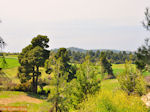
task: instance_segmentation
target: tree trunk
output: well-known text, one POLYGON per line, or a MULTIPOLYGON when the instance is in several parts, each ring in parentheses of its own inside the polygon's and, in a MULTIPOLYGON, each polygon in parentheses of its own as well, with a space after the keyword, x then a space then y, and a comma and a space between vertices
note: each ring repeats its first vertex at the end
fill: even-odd
POLYGON ((56 112, 58 111, 58 103, 56 101, 56 112))
POLYGON ((33 66, 33 80, 32 84, 33 88, 33 93, 36 93, 35 80, 35 68, 33 66))
POLYGON ((38 81, 39 71, 39 67, 37 65, 36 70, 36 76, 35 89, 35 93, 37 94, 38 81))

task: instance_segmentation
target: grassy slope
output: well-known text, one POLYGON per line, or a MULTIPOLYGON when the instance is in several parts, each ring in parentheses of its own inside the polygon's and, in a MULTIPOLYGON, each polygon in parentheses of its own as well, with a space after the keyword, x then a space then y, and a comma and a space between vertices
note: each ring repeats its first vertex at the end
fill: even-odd
MULTIPOLYGON (((32 99, 33 101, 34 102, 35 102, 33 98, 37 98, 35 100, 39 99, 38 100, 42 102, 38 103, 32 103, 30 100, 30 102, 27 100, 22 102, 18 102, 12 103, 7 104, 7 106, 26 106, 28 111, 29 112, 48 112, 48 111, 52 105, 51 104, 51 103, 46 101, 46 100, 41 98, 41 96, 31 94, 31 93, 20 92, 14 91, 1 91, 0 94, 0 99, 2 100, 3 98, 11 100, 14 102, 15 99, 16 101, 16 97, 27 97, 32 99)), ((5 106, 2 104, 0 104, 0 106, 5 106)))
MULTIPOLYGON (((12 58, 11 57, 7 58, 6 59, 7 66, 4 68, 7 69, 19 66, 20 65, 17 58, 13 58, 12 56, 12 58)), ((2 67, 2 64, 0 64, 0 67, 2 67)), ((0 59, 0 61, 1 61, 1 60, 0 59)))

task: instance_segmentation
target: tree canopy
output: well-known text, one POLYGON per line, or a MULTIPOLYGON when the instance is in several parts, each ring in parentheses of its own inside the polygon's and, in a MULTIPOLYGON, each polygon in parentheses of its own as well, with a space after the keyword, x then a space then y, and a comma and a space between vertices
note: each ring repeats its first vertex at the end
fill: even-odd
POLYGON ((50 46, 48 45, 49 39, 46 37, 48 36, 38 35, 38 36, 33 38, 31 42, 31 44, 30 44, 24 48, 18 57, 20 65, 22 66, 18 67, 18 76, 20 79, 21 83, 24 83, 30 80, 30 79, 32 80, 33 92, 37 93, 38 78, 41 73, 39 70, 39 66, 40 67, 44 66, 45 60, 48 59, 49 55, 49 51, 45 48, 47 48, 50 46))

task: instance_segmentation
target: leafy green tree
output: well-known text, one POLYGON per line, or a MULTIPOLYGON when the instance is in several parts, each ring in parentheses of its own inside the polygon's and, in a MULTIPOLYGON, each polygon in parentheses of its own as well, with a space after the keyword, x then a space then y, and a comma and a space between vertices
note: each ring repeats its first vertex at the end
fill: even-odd
POLYGON ((7 62, 6 62, 4 54, 2 51, 2 50, 6 45, 6 44, 2 38, 0 36, 0 46, 1 50, 0 55, 1 53, 1 57, 0 64, 1 62, 0 75, 0 86, 2 84, 6 84, 4 83, 9 81, 10 83, 10 80, 7 76, 2 70, 3 67, 4 69, 7 65, 7 62))
POLYGON ((132 93, 136 93, 140 95, 140 96, 146 93, 146 84, 143 78, 143 77, 140 72, 134 69, 132 65, 132 62, 131 61, 127 61, 126 59, 125 68, 124 72, 120 75, 118 76, 118 80, 120 84, 121 88, 122 89, 130 95, 132 93))
POLYGON ((46 72, 49 73, 51 73, 48 71, 52 71, 53 67, 52 66, 52 61, 54 66, 55 66, 55 63, 53 62, 57 62, 53 60, 55 59, 56 60, 60 59, 62 61, 60 61, 62 66, 64 66, 60 69, 63 69, 61 70, 68 73, 68 79, 66 80, 71 81, 74 77, 75 79, 76 70, 76 66, 75 65, 71 65, 70 62, 70 58, 68 54, 68 52, 66 48, 60 48, 57 52, 57 53, 52 56, 54 57, 50 57, 50 58, 47 62, 46 60, 46 64, 47 68, 46 66, 46 72))
POLYGON ((52 80, 51 81, 51 82, 54 87, 55 88, 51 88, 51 93, 49 95, 49 99, 53 104, 54 105, 51 109, 51 111, 54 110, 55 107, 56 112, 61 112, 63 111, 68 112, 68 108, 67 110, 65 103, 66 105, 65 100, 66 102, 65 93, 65 88, 67 83, 68 77, 68 73, 64 71, 65 69, 65 67, 63 63, 62 64, 63 58, 61 57, 60 57, 56 59, 55 57, 55 65, 53 70, 54 74, 54 76, 52 80))
POLYGON ((77 75, 77 80, 80 86, 80 90, 82 90, 84 96, 86 96, 88 94, 94 94, 100 87, 99 85, 100 81, 97 77, 97 75, 98 75, 94 66, 90 61, 90 56, 87 56, 84 63, 80 66, 79 70, 76 75, 77 75))
POLYGON ((109 78, 113 78, 116 76, 114 76, 111 63, 107 60, 105 52, 101 52, 100 59, 101 70, 102 74, 107 73, 108 73, 109 78))
POLYGON ((32 80, 32 85, 34 94, 35 93, 37 93, 38 79, 38 78, 41 74, 40 70, 39 72, 39 67, 43 67, 46 59, 48 59, 49 55, 49 51, 45 49, 48 47, 49 38, 48 40, 47 36, 39 35, 38 36, 32 39, 31 44, 24 48, 18 57, 20 65, 22 66, 18 67, 18 76, 22 84, 23 83, 24 83, 30 80, 31 78, 32 80))
POLYGON ((76 74, 76 76, 77 78, 72 80, 72 81, 67 84, 67 87, 65 91, 66 91, 66 97, 68 104, 71 104, 67 107, 69 108, 73 108, 77 109, 78 105, 79 104, 87 98, 87 95, 91 94, 92 95, 96 93, 100 88, 100 79, 98 79, 98 75, 97 71, 93 65, 90 60, 90 58, 91 57, 87 56, 83 64, 80 65, 76 74))

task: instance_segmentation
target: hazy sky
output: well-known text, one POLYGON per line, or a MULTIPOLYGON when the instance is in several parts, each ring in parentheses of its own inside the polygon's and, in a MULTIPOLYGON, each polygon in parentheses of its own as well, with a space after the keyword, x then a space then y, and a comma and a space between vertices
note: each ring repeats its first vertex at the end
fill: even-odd
POLYGON ((65 47, 72 47, 72 46, 81 48, 90 49, 108 49, 131 50, 136 50, 144 41, 144 39, 150 37, 149 32, 143 28, 141 23, 144 19, 144 12, 146 7, 150 7, 150 0, 0 0, 0 18, 2 22, 0 25, 0 36, 6 41, 7 45, 4 51, 15 52, 20 52, 22 48, 23 48, 30 43, 31 39, 39 34, 46 35, 50 38, 50 49, 54 48, 65 47))

